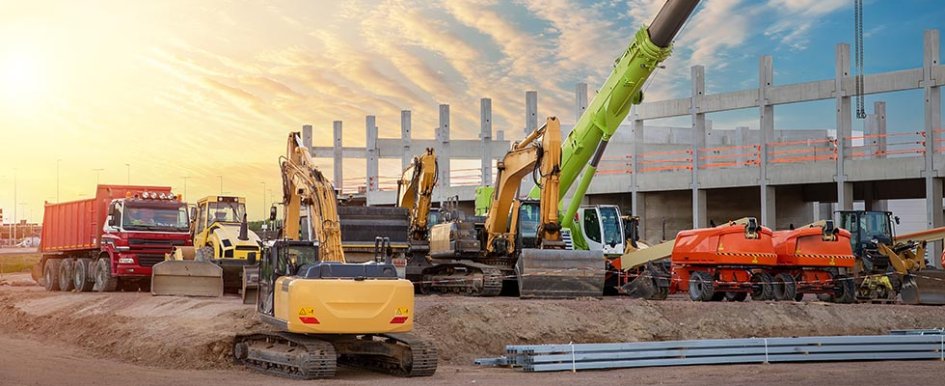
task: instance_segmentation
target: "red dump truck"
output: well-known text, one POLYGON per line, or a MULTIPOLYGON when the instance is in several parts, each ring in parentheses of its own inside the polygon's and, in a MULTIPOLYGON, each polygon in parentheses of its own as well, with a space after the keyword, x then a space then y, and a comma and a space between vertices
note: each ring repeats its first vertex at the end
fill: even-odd
POLYGON ((98 185, 95 198, 91 199, 45 205, 42 235, 40 247, 43 257, 33 270, 33 278, 50 291, 114 291, 118 289, 149 291, 152 266, 164 260, 165 253, 171 252, 175 246, 192 246, 187 206, 180 198, 172 193, 170 187, 144 186, 98 185))

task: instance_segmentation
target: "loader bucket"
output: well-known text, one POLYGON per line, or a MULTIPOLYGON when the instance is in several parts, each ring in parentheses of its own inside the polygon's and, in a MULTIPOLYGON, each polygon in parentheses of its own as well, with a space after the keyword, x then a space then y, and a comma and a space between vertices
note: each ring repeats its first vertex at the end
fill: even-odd
POLYGON ((945 271, 939 270, 922 270, 912 274, 906 275, 903 279, 903 284, 900 292, 903 304, 924 305, 945 305, 945 271))
POLYGON ((243 304, 255 304, 257 300, 259 279, 259 270, 258 266, 244 266, 242 274, 242 284, 241 293, 243 304))
POLYGON ((223 295, 223 271, 221 267, 209 262, 201 262, 190 260, 169 260, 156 264, 152 268, 151 294, 157 296, 167 295, 172 296, 195 296, 218 297, 223 295))
POLYGON ((519 294, 521 298, 552 298, 602 297, 605 279, 605 260, 602 251, 561 250, 545 249, 522 249, 516 265, 516 271, 518 278, 519 294))

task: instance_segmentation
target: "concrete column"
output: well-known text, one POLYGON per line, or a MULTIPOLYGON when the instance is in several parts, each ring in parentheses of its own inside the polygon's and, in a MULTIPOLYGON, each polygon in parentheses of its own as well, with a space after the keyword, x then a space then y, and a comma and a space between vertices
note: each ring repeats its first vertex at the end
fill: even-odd
POLYGON ((849 95, 853 92, 845 89, 845 82, 850 79, 850 48, 848 44, 841 43, 836 46, 835 79, 834 92, 836 108, 836 118, 837 152, 838 158, 836 164, 836 170, 835 179, 837 183, 838 195, 838 210, 852 210, 853 206, 852 193, 852 184, 847 183, 844 167, 846 156, 846 152, 849 148, 848 139, 852 133, 852 119, 851 100, 849 95))
POLYGON ((490 98, 481 98, 481 120, 480 118, 481 128, 480 135, 482 152, 481 167, 481 185, 486 186, 492 185, 492 111, 490 98))
POLYGON ((631 215, 639 217, 639 236, 641 240, 645 240, 646 231, 645 226, 646 222, 645 220, 646 216, 645 193, 636 191, 632 191, 631 194, 631 215))
MULTIPOLYGON (((943 185, 941 178, 936 178, 938 172, 935 168, 934 156, 938 146, 936 141, 941 135, 935 131, 941 129, 941 88, 935 86, 934 69, 940 62, 940 42, 938 30, 925 30, 924 39, 923 79, 920 83, 924 91, 924 102, 926 142, 925 151, 925 166, 923 172, 926 187, 927 227, 932 228, 945 226, 945 219, 943 219, 943 185)), ((929 258, 935 266, 941 268, 942 242, 938 241, 928 244, 929 258)))
POLYGON ((450 187, 450 113, 448 104, 441 104, 439 107, 439 126, 436 132, 435 141, 439 148, 436 149, 438 161, 438 186, 443 187, 450 187))
POLYGON ((874 103, 874 120, 877 136, 875 145, 875 150, 877 153, 877 158, 886 158, 887 144, 887 139, 885 136, 887 132, 886 119, 886 104, 882 101, 878 101, 874 103))
POLYGON ((759 167, 759 175, 761 224, 774 228, 777 222, 775 189, 769 183, 767 174, 769 161, 768 150, 768 143, 775 139, 774 124, 774 106, 769 103, 768 96, 769 89, 773 84, 773 57, 765 55, 760 58, 759 67, 759 78, 758 97, 760 137, 759 141, 761 161, 759 167))
POLYGON ((527 91, 525 95, 525 102, 526 106, 525 113, 525 125, 523 138, 529 134, 537 128, 537 110, 538 98, 537 91, 527 91))
POLYGON ((333 121, 333 162, 334 182, 335 188, 340 192, 343 188, 343 153, 342 128, 343 126, 342 121, 333 121))
POLYGON ((313 129, 312 125, 303 125, 302 130, 302 139, 303 145, 311 154, 313 148, 312 137, 312 133, 313 129))
POLYGON ((588 104, 588 87, 587 83, 577 83, 575 90, 575 123, 578 122, 586 109, 588 104))
POLYGON ((692 89, 690 111, 692 123, 692 138, 691 155, 693 160, 692 165, 691 177, 693 224, 693 228, 701 228, 707 226, 706 191, 700 188, 699 179, 699 173, 702 163, 700 156, 701 149, 705 147, 706 137, 706 122, 705 115, 702 111, 702 100, 705 92, 704 67, 700 65, 691 67, 691 75, 692 89))
POLYGON ((377 138, 378 140, 378 130, 376 126, 376 118, 372 115, 368 115, 365 120, 366 128, 366 152, 367 156, 366 167, 366 185, 368 191, 375 191, 379 190, 379 176, 377 138))
POLYGON ((814 214, 813 219, 815 221, 833 219, 832 207, 831 203, 813 202, 813 210, 814 214))
POLYGON ((401 110, 401 127, 403 148, 402 159, 402 170, 407 168, 407 167, 411 162, 414 155, 411 148, 411 128, 412 124, 411 119, 411 111, 407 110, 401 110))

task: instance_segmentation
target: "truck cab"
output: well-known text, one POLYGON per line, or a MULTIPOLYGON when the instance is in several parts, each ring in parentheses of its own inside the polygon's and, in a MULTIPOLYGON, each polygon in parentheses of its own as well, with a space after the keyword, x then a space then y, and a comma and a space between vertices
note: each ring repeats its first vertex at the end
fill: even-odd
POLYGON ((618 256, 623 254, 625 249, 625 231, 619 207, 615 205, 595 205, 591 206, 583 206, 578 210, 576 222, 579 226, 588 250, 602 250, 605 256, 618 256))
POLYGON ((151 277, 150 267, 164 260, 164 254, 170 252, 174 247, 188 245, 191 241, 189 235, 189 217, 185 203, 179 201, 171 194, 145 192, 129 197, 110 200, 102 237, 102 250, 112 256, 114 270, 112 274, 122 276, 136 276, 151 277))

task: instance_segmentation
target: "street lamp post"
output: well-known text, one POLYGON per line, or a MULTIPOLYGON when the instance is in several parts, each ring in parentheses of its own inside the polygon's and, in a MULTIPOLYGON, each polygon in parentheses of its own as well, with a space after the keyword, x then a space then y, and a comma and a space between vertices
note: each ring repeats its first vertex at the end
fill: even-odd
POLYGON ((16 225, 18 220, 17 219, 17 169, 14 169, 14 213, 12 229, 12 243, 15 244, 17 237, 17 229, 16 225))
POLYGON ((100 172, 104 170, 105 169, 99 168, 95 168, 97 169, 90 169, 95 172, 96 172, 96 189, 97 187, 97 186, 100 182, 100 172))
POLYGON ((223 193, 223 176, 221 175, 222 176, 218 176, 220 181, 220 194, 222 197, 223 193))
POLYGON ((129 186, 130 184, 130 168, 131 164, 129 163, 125 163, 126 169, 126 182, 129 186))
POLYGON ((60 202, 60 164, 62 160, 63 159, 57 159, 56 163, 57 177, 57 190, 56 203, 60 202))
POLYGON ((261 183, 263 187, 263 194, 262 198, 263 208, 263 217, 264 219, 268 217, 267 214, 266 210, 267 200, 267 189, 265 181, 261 182, 261 183))
POLYGON ((189 176, 183 176, 184 184, 184 199, 186 200, 188 196, 187 193, 187 180, 191 177, 189 176))

